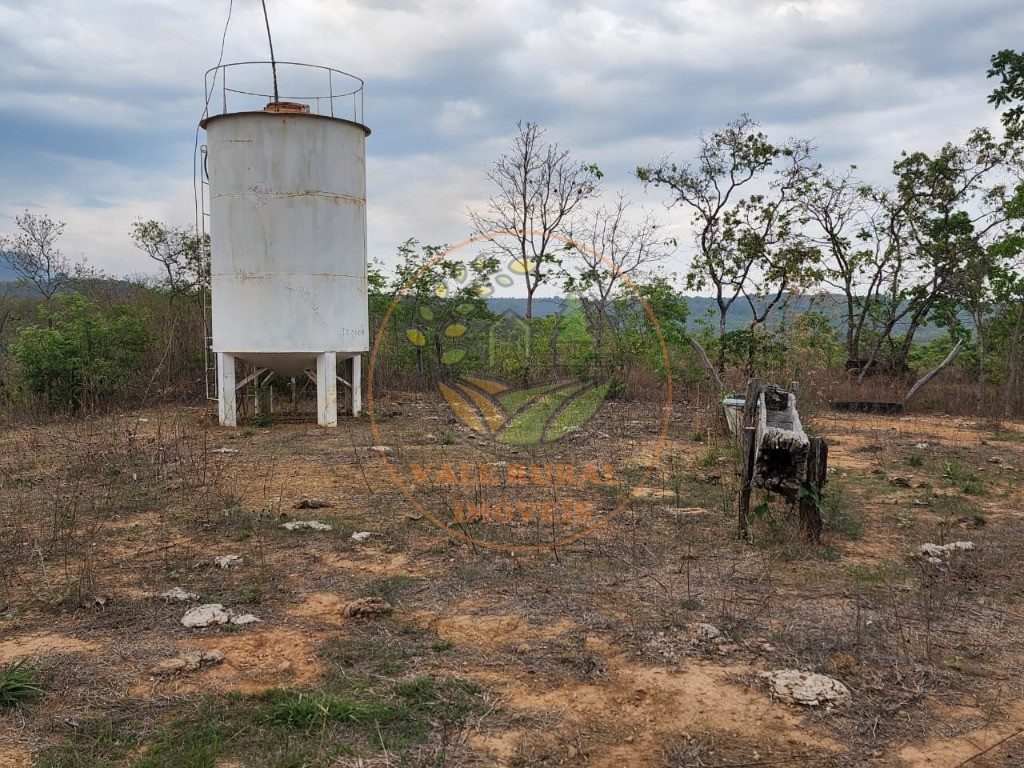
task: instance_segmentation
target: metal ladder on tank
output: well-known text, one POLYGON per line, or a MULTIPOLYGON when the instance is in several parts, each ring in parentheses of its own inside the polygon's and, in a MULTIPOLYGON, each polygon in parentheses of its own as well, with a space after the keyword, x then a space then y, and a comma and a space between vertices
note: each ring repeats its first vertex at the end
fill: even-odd
MULTIPOLYGON (((217 372, 216 356, 212 353, 212 320, 211 307, 212 282, 203 293, 203 349, 205 394, 206 400, 218 401, 216 386, 217 372)), ((197 226, 201 244, 206 250, 204 256, 207 264, 210 264, 210 253, 207 245, 208 225, 210 214, 208 205, 209 199, 209 180, 207 174, 207 145, 203 144, 200 148, 201 164, 198 170, 200 182, 199 202, 200 214, 197 226)))

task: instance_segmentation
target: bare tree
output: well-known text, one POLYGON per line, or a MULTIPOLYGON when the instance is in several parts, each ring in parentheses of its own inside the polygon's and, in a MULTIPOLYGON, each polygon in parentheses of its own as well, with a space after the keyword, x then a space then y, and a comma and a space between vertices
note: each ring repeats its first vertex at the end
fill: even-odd
POLYGON ((70 281, 75 270, 81 267, 65 257, 57 246, 57 242, 64 232, 66 224, 61 221, 55 221, 45 214, 37 215, 27 211, 15 218, 18 234, 0 236, 0 258, 22 279, 32 284, 47 303, 70 281))
POLYGON ((491 244, 491 255, 498 257, 522 275, 526 293, 526 344, 525 379, 530 375, 530 336, 533 317, 533 299, 539 287, 551 281, 564 245, 562 237, 569 237, 572 215, 582 203, 596 195, 601 174, 596 166, 579 163, 572 158, 570 152, 546 140, 544 131, 536 123, 519 121, 513 145, 486 170, 486 174, 497 189, 481 211, 469 211, 475 235, 487 236, 491 244))
POLYGON ((577 217, 573 225, 572 241, 579 246, 575 249, 582 268, 575 271, 566 278, 565 289, 578 299, 593 338, 595 351, 600 354, 606 328, 609 322, 609 309, 620 284, 641 272, 663 262, 669 256, 669 248, 663 235, 663 226, 649 213, 645 213, 634 222, 629 216, 632 203, 624 193, 620 192, 615 202, 584 213, 577 217))

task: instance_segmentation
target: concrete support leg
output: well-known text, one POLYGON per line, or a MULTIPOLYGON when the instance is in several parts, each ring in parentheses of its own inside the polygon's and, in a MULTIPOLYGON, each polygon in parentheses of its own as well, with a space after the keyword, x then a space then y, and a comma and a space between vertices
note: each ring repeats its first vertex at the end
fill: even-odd
POLYGON ((235 357, 229 353, 218 352, 217 358, 218 403, 219 409, 219 421, 222 426, 237 427, 235 376, 235 357))
POLYGON ((362 400, 361 395, 361 355, 356 355, 351 358, 350 383, 351 381, 351 412, 353 417, 358 417, 361 413, 362 400))
POLYGON ((337 362, 335 352, 326 352, 317 356, 317 377, 318 425, 333 427, 337 426, 337 374, 336 370, 337 362))

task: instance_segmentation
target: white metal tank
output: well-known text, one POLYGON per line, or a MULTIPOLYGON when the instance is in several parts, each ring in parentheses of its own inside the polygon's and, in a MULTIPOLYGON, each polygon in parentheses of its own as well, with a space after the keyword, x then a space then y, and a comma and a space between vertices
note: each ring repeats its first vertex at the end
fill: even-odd
MULTIPOLYGON (((255 66, 262 70, 266 87, 269 62, 222 66, 207 73, 207 97, 221 93, 221 113, 207 115, 200 125, 207 131, 206 172, 209 182, 212 306, 212 350, 217 353, 221 423, 234 424, 234 358, 288 377, 316 368, 321 423, 336 424, 335 360, 351 359, 369 349, 366 267, 366 215, 365 140, 370 131, 362 122, 362 81, 335 70, 298 64, 277 63, 274 75, 296 71, 288 97, 261 93, 246 81, 255 66)), ((358 359, 352 362, 353 411, 358 412, 358 359)))

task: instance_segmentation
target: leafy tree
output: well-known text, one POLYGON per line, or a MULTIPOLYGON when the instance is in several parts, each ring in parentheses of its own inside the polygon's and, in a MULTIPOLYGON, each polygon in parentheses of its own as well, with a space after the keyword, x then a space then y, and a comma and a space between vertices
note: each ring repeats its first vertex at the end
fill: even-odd
POLYGON ((447 250, 447 246, 422 245, 415 239, 410 239, 397 248, 400 260, 388 289, 391 296, 400 300, 389 321, 393 337, 400 332, 400 343, 411 344, 415 350, 417 370, 421 377, 444 376, 449 369, 462 362, 467 350, 465 343, 471 324, 490 320, 492 316, 485 297, 486 287, 498 264, 494 258, 480 258, 466 264, 454 259, 438 258, 447 250))
MULTIPOLYGON (((800 205, 806 220, 810 240, 826 254, 821 282, 842 294, 846 359, 848 364, 863 365, 866 345, 877 336, 877 324, 885 317, 887 309, 893 306, 893 295, 900 296, 906 272, 905 219, 898 205, 893 204, 891 192, 859 182, 850 172, 840 174, 817 167, 808 172, 800 198, 800 205)), ((876 364, 873 359, 867 361, 868 366, 876 364)))
POLYGON ((134 245, 162 266, 164 285, 173 298, 202 289, 210 289, 210 253, 208 236, 201 237, 192 227, 175 227, 153 220, 137 220, 131 225, 130 236, 134 245))
POLYGON ((613 302, 612 315, 618 340, 619 366, 625 370, 637 360, 643 361, 647 368, 662 377, 667 375, 663 350, 657 336, 659 332, 668 352, 678 351, 685 345, 694 345, 703 352, 703 348, 686 332, 686 323, 689 312, 688 304, 673 285, 672 276, 658 275, 647 275, 634 281, 632 286, 620 285, 613 302))
POLYGON ((551 280, 559 261, 564 241, 570 234, 572 216, 584 202, 596 196, 602 174, 596 166, 583 164, 573 159, 569 151, 547 141, 544 130, 533 122, 519 122, 512 146, 487 169, 486 174, 496 189, 482 209, 469 213, 475 235, 489 237, 490 254, 522 275, 526 294, 526 362, 524 378, 530 377, 530 335, 533 318, 533 300, 538 289, 551 280))
POLYGON ((998 108, 1009 105, 1001 118, 1008 135, 1019 138, 1024 130, 1024 54, 1018 53, 1010 49, 1004 49, 993 55, 990 60, 991 66, 987 73, 988 78, 999 77, 1000 85, 988 96, 988 101, 998 108))
POLYGON ((0 256, 19 277, 31 284, 47 303, 71 280, 76 268, 81 268, 81 264, 74 263, 62 254, 57 244, 66 227, 65 222, 52 220, 47 214, 34 214, 27 211, 14 219, 19 233, 0 236, 0 256))
POLYGON ((980 287, 995 265, 987 246, 1006 234, 1004 226, 1007 222, 1004 179, 1000 172, 1005 169, 1012 147, 1009 143, 996 141, 987 129, 975 129, 963 145, 946 144, 933 157, 921 151, 905 155, 894 166, 897 184, 895 201, 906 223, 906 241, 910 251, 904 263, 909 278, 901 285, 893 285, 882 330, 871 353, 874 359, 881 342, 891 338, 898 322, 905 324, 902 339, 895 350, 894 362, 898 367, 905 364, 917 331, 933 313, 949 327, 956 327, 956 309, 967 302, 984 302, 980 287))
MULTIPOLYGON (((755 339, 754 327, 764 324, 772 310, 783 302, 788 293, 811 285, 819 278, 820 251, 805 240, 800 228, 800 212, 796 202, 810 164, 811 146, 805 141, 792 139, 781 145, 771 143, 752 118, 745 114, 719 131, 698 137, 698 152, 694 164, 680 166, 665 159, 656 164, 637 168, 636 175, 643 184, 668 187, 671 197, 670 203, 690 210, 695 230, 696 252, 686 275, 689 290, 712 290, 718 310, 718 348, 715 369, 720 376, 725 370, 725 345, 721 343, 727 332, 727 315, 737 301, 747 302, 753 315, 750 339, 755 339)), ((749 347, 748 366, 755 350, 749 347)))
POLYGON ((29 392, 45 397, 49 405, 56 408, 69 407, 75 411, 94 406, 124 391, 143 367, 146 346, 150 339, 147 314, 129 305, 104 306, 72 293, 59 297, 57 312, 40 306, 40 318, 47 323, 23 328, 10 351, 18 366, 21 382, 29 392))

